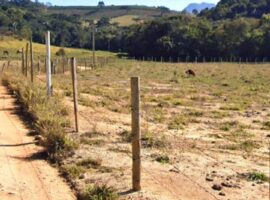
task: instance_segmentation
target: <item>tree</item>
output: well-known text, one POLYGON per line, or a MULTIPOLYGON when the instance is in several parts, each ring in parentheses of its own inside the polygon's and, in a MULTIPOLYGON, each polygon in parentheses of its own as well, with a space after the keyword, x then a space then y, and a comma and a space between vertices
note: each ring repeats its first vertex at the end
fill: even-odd
POLYGON ((198 13, 199 13, 197 9, 193 9, 192 12, 194 15, 198 15, 198 13))
POLYGON ((104 1, 99 1, 98 3, 98 7, 100 7, 101 8, 105 6, 105 5, 104 1))
POLYGON ((161 13, 160 14, 161 17, 165 14, 170 12, 170 9, 164 6, 161 6, 157 8, 159 9, 161 13))
POLYGON ((101 17, 97 24, 98 27, 102 27, 110 25, 110 18, 108 17, 101 17))

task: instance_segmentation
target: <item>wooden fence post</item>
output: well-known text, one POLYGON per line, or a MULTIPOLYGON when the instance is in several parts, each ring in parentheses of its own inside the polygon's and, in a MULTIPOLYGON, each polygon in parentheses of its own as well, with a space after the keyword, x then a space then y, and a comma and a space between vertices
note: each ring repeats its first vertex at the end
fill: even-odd
POLYGON ((34 63, 33 50, 32 41, 32 37, 30 40, 30 53, 31 67, 31 81, 33 84, 34 80, 34 63))
POLYGON ((28 70, 28 55, 29 43, 26 44, 26 48, 25 61, 25 75, 27 78, 28 70))
POLYGON ((71 70, 72 74, 73 93, 74 107, 75 124, 75 128, 77 133, 79 132, 78 115, 78 99, 77 94, 78 96, 77 89, 77 76, 76 67, 77 69, 76 64, 76 60, 73 56, 72 61, 72 66, 71 70))
POLYGON ((8 60, 7 65, 7 70, 10 66, 11 62, 12 61, 8 60))
POLYGON ((38 74, 40 74, 40 57, 38 55, 38 67, 37 65, 38 69, 38 74))
POLYGON ((22 62, 22 67, 21 65, 22 69, 22 74, 24 75, 25 74, 24 69, 25 71, 25 60, 24 53, 24 49, 23 47, 21 51, 22 51, 21 57, 22 56, 21 58, 22 62))
POLYGON ((65 71, 65 59, 63 55, 62 57, 62 72, 64 75, 65 71))
POLYGON ((96 66, 96 62, 95 49, 95 32, 96 30, 94 22, 93 21, 92 28, 92 50, 93 58, 92 63, 93 61, 92 65, 93 63, 93 68, 97 67, 96 66))
POLYGON ((46 75, 47 81, 47 95, 50 96, 52 95, 52 88, 51 71, 51 56, 50 39, 50 32, 48 31, 45 36, 46 42, 46 73, 47 77, 46 75))
POLYGON ((140 119, 140 81, 139 77, 132 77, 131 80, 131 100, 132 120, 132 157, 133 161, 132 170, 132 179, 133 191, 137 191, 141 190, 141 140, 140 119))
POLYGON ((6 64, 7 63, 3 63, 2 69, 1 72, 1 76, 3 74, 6 64))

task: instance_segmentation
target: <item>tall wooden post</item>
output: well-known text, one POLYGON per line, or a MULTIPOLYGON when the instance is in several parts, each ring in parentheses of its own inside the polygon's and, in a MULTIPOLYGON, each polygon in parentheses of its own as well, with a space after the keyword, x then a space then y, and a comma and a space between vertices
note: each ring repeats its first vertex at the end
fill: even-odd
POLYGON ((25 61, 24 52, 24 48, 22 48, 22 50, 20 51, 22 51, 21 55, 22 65, 22 73, 24 76, 25 72, 24 69, 25 71, 25 61))
POLYGON ((32 41, 32 37, 30 40, 30 53, 31 67, 31 81, 33 84, 34 80, 34 63, 33 50, 32 41))
POLYGON ((141 140, 140 119, 140 81, 139 77, 132 77, 131 80, 131 100, 132 120, 132 157, 133 161, 132 170, 132 179, 133 191, 137 191, 141 190, 141 140))
POLYGON ((29 43, 26 44, 26 48, 25 61, 25 75, 27 78, 28 72, 28 55, 29 43))
POLYGON ((47 90, 47 95, 50 96, 52 95, 52 88, 51 71, 51 56, 50 39, 50 33, 49 31, 45 34, 46 46, 46 74, 47 90))
POLYGON ((92 29, 92 46, 93 60, 93 67, 97 66, 96 65, 95 49, 95 32, 96 30, 95 25, 93 20, 92 29))
POLYGON ((72 75, 73 91, 74 108, 75 124, 76 133, 77 132, 79 132, 78 115, 78 99, 77 94, 78 96, 77 89, 77 76, 76 67, 77 69, 76 64, 76 59, 74 58, 72 58, 72 65, 71 69, 72 75))

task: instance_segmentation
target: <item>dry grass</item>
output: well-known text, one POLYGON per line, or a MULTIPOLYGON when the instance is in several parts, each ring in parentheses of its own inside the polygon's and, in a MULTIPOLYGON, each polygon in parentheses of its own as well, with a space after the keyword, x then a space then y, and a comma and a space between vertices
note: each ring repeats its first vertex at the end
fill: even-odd
MULTIPOLYGON (((223 168, 228 169, 232 168, 247 173, 251 165, 256 169, 260 169, 264 174, 268 173, 265 162, 268 154, 264 153, 268 146, 265 134, 269 127, 270 100, 269 96, 270 86, 270 69, 268 65, 244 65, 224 63, 198 64, 141 62, 126 60, 119 60, 114 63, 109 63, 104 67, 91 70, 78 70, 80 115, 83 125, 87 132, 79 135, 73 134, 74 138, 79 137, 81 144, 75 156, 69 159, 66 165, 73 180, 79 181, 78 177, 84 173, 91 174, 96 181, 105 180, 115 180, 113 184, 117 189, 122 188, 120 184, 125 177, 129 168, 125 172, 126 166, 121 161, 127 158, 129 162, 131 137, 130 130, 130 85, 129 80, 131 76, 140 76, 141 82, 142 135, 143 157, 144 162, 158 161, 155 164, 178 165, 185 168, 185 173, 189 173, 190 177, 196 177, 198 181, 205 173, 206 167, 213 166, 212 170, 216 169, 222 173, 223 168), (191 78, 185 75, 186 69, 193 69, 198 76, 191 78), (92 157, 102 158, 102 163, 92 167, 92 157), (115 167, 121 170, 106 172, 99 170, 103 167, 115 167), (226 162, 234 157, 237 161, 237 165, 233 165, 236 161, 226 162), (192 161, 196 160, 196 167, 192 166, 192 161), (213 164, 216 157, 218 165, 213 164), (94 125, 97 130, 92 130, 94 125), (198 167, 198 161, 200 165, 200 171, 198 167)), ((54 88, 70 99, 72 94, 70 73, 53 75, 54 88)), ((80 183, 85 187, 88 187, 84 178, 80 183)), ((262 175, 254 175, 257 180, 262 175)), ((229 191, 226 196, 231 197, 229 191)))

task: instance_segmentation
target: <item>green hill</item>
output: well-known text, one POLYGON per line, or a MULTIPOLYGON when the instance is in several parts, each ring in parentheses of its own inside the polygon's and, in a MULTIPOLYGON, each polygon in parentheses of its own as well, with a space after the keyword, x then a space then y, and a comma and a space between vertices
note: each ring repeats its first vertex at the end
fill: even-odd
POLYGON ((100 19, 102 17, 115 18, 127 16, 136 16, 140 19, 146 20, 149 19, 153 19, 158 18, 164 16, 171 16, 179 14, 180 13, 176 11, 172 11, 163 7, 158 7, 136 6, 128 6, 122 5, 124 6, 106 6, 102 7, 94 6, 57 6, 49 7, 47 10, 48 14, 58 14, 73 15, 82 17, 83 19, 96 20, 100 19))
POLYGON ((205 9, 207 10, 202 11, 201 16, 205 16, 212 19, 217 20, 228 18, 245 17, 249 17, 260 18, 265 14, 269 14, 270 10, 270 1, 268 0, 242 0, 244 1, 236 0, 221 0, 217 5, 216 7, 209 10, 205 9))

